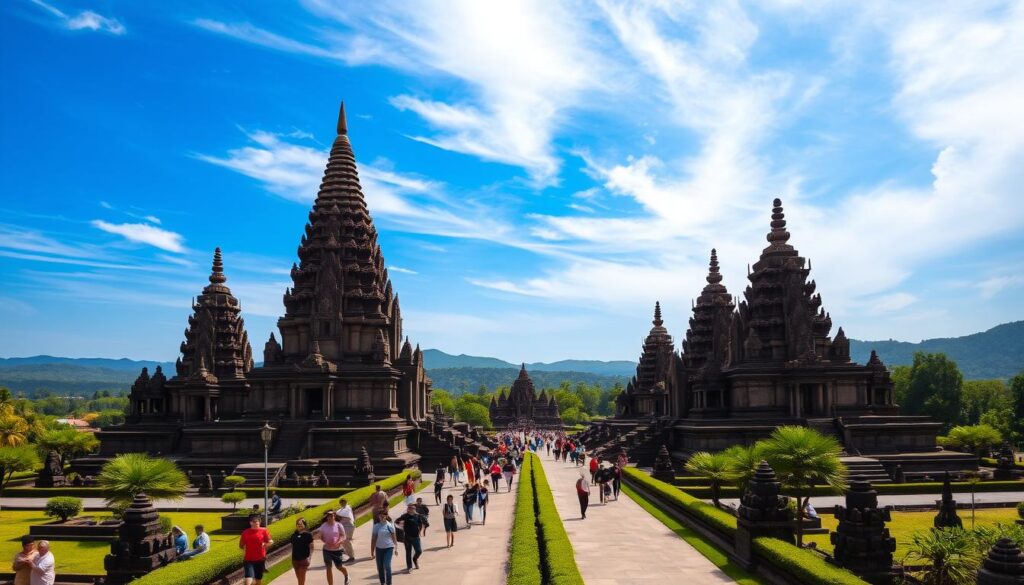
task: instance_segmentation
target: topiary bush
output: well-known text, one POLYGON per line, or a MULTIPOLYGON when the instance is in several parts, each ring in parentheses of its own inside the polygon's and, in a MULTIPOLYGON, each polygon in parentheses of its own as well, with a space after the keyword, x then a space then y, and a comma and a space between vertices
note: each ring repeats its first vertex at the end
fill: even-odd
POLYGON ((811 550, 802 549, 783 541, 769 537, 756 537, 753 542, 754 551, 758 558, 795 578, 795 582, 804 585, 867 585, 866 582, 847 570, 830 564, 811 550))
MULTIPOLYGON (((538 527, 545 551, 544 560, 548 570, 548 584, 553 585, 583 585, 584 583, 575 560, 572 545, 556 508, 552 493, 542 465, 532 465, 533 492, 536 499, 538 527)), ((536 455, 527 454, 535 462, 536 455)), ((521 477, 520 482, 524 481, 526 477, 521 477)))
POLYGON ((67 522, 67 520, 80 514, 83 508, 82 500, 76 497, 62 496, 50 498, 47 502, 45 508, 45 514, 49 517, 59 517, 62 522, 67 522))
POLYGON ((236 475, 229 475, 224 478, 223 482, 223 486, 227 488, 231 491, 233 491, 240 486, 245 483, 246 479, 242 476, 236 475))
POLYGON ((519 474, 512 532, 507 585, 534 585, 542 583, 541 563, 534 504, 532 477, 533 458, 528 454, 525 458, 519 474))
POLYGON ((240 492, 233 491, 225 493, 221 497, 221 502, 226 503, 232 504, 233 510, 237 510, 237 506, 240 502, 244 501, 247 497, 246 493, 240 492))
MULTIPOLYGON (((628 466, 623 471, 624 477, 643 490, 651 493, 663 501, 668 503, 682 512, 699 520, 714 530, 731 539, 735 536, 736 528, 736 518, 729 513, 704 502, 687 491, 683 491, 667 483, 655 479, 643 471, 628 466)), ((726 490, 723 488, 723 498, 726 490)), ((708 493, 710 497, 710 487, 708 493)))

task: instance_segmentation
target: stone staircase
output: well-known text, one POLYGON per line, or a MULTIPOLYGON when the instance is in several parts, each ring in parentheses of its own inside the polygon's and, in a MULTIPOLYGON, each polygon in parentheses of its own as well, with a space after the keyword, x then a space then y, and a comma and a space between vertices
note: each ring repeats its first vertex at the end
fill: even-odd
POLYGON ((300 421, 279 421, 274 440, 269 453, 269 460, 281 462, 296 459, 300 459, 305 456, 306 444, 310 426, 308 422, 300 421))
POLYGON ((817 431, 823 435, 834 437, 842 444, 843 440, 842 434, 836 423, 836 419, 831 418, 806 418, 806 425, 807 427, 817 431))
POLYGON ((859 456, 852 457, 842 457, 841 460, 847 468, 849 479, 859 476, 869 481, 873 484, 887 483, 891 483, 891 479, 882 464, 876 459, 859 456))
MULTIPOLYGON (((259 487, 263 485, 264 481, 264 466, 262 462, 256 463, 248 463, 237 465, 231 475, 243 476, 246 480, 242 487, 259 487)), ((267 466, 267 474, 269 478, 269 486, 276 486, 286 466, 286 463, 274 462, 270 462, 267 466)))

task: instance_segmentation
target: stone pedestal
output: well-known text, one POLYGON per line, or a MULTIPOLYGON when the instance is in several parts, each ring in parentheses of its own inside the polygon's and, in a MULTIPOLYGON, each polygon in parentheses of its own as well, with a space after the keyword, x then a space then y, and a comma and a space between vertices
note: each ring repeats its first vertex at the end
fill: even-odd
POLYGON ((937 501, 938 512, 933 522, 934 527, 938 529, 953 527, 962 528, 962 521, 957 514, 956 503, 953 499, 949 473, 945 472, 941 500, 937 501))
POLYGON ((355 467, 354 474, 354 485, 358 485, 365 486, 374 483, 375 479, 374 469, 368 452, 366 448, 362 446, 360 455, 355 467))
POLYGON ((736 552, 738 557, 748 568, 753 565, 754 555, 752 548, 752 540, 757 537, 766 536, 777 538, 791 543, 795 542, 791 517, 788 508, 788 497, 780 495, 781 485, 777 479, 774 471, 766 461, 762 461, 746 487, 737 512, 736 552))
POLYGON ((976 585, 1024 585, 1024 557, 1018 544, 1008 538, 1002 538, 993 546, 984 560, 977 576, 976 585))
POLYGON ((162 533, 157 510, 145 494, 138 494, 123 515, 124 522, 120 528, 118 540, 111 543, 111 552, 104 558, 104 566, 107 574, 106 585, 122 585, 172 561, 175 556, 174 544, 169 534, 162 533))
POLYGON ((877 493, 868 481, 859 477, 851 483, 846 495, 846 506, 836 505, 835 516, 839 522, 836 532, 832 533, 830 538, 834 548, 834 559, 837 564, 850 570, 869 582, 877 584, 892 584, 899 571, 892 561, 897 542, 891 537, 885 524, 890 518, 889 510, 885 508, 879 509, 877 503, 877 493))
POLYGON ((654 463, 652 476, 656 479, 669 483, 673 483, 675 476, 675 472, 670 455, 664 443, 660 449, 654 463))
POLYGON ((51 450, 46 457, 45 463, 36 480, 35 487, 40 488, 44 488, 63 487, 67 485, 66 479, 60 461, 60 457, 56 452, 51 450))
POLYGON ((993 479, 1002 481, 1013 480, 1015 467, 1014 460, 1014 453, 1012 447, 1007 443, 1003 443, 998 455, 997 466, 993 473, 993 479))

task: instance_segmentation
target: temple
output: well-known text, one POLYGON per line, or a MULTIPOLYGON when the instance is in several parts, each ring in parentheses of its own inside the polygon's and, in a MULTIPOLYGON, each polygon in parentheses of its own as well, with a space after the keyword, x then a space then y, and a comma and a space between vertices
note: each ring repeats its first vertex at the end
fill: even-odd
POLYGON ((653 457, 655 444, 668 443, 674 459, 685 460, 692 452, 721 450, 735 444, 748 444, 765 437, 782 424, 802 424, 836 437, 844 445, 849 464, 878 482, 900 465, 903 470, 919 473, 968 468, 973 464, 967 455, 938 451, 935 438, 942 425, 925 417, 900 416, 888 370, 874 351, 866 365, 851 362, 850 344, 842 327, 831 337, 832 319, 824 309, 814 279, 810 279, 811 265, 791 244, 781 200, 774 200, 767 246, 747 273, 749 282, 738 304, 724 285, 716 250, 711 251, 706 283, 693 305, 681 352, 677 354, 662 323, 660 303, 656 305, 654 325, 645 341, 636 376, 616 399, 616 417, 587 431, 591 441, 612 453, 626 446, 640 458, 653 457))
POLYGON ((130 392, 130 412, 125 424, 102 429, 100 456, 76 461, 77 468, 88 473, 117 452, 140 451, 172 456, 191 474, 225 473, 247 463, 262 461, 264 447, 259 432, 266 420, 275 428, 268 452, 277 479, 287 477, 327 477, 330 482, 351 479, 362 449, 366 449, 378 474, 387 475, 418 464, 428 454, 441 460, 459 449, 480 449, 482 443, 448 426, 451 421, 431 407, 431 382, 425 372, 422 351, 403 335, 401 312, 362 190, 342 103, 335 137, 318 194, 303 230, 290 276, 293 284, 283 292, 284 315, 278 320, 279 337, 272 333, 263 348, 262 365, 255 366, 240 302, 229 289, 221 249, 215 250, 209 282, 194 300, 173 377, 168 379, 159 367, 152 375, 144 368, 130 392))
POLYGON ((548 396, 543 389, 538 397, 535 391, 534 385, 523 364, 517 378, 513 383, 508 396, 501 392, 497 398, 492 398, 489 408, 489 414, 493 427, 503 429, 512 426, 523 426, 548 429, 560 429, 564 427, 554 396, 548 396))

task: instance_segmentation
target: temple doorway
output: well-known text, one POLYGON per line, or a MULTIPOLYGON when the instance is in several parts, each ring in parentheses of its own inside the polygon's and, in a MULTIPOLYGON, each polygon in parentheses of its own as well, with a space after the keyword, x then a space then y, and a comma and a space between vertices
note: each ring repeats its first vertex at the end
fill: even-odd
POLYGON ((813 385, 802 384, 800 387, 801 412, 804 417, 815 414, 814 399, 815 386, 813 385))
POLYGON ((323 410, 323 389, 319 387, 315 388, 309 388, 305 389, 306 408, 306 416, 309 418, 322 418, 324 413, 323 410))

